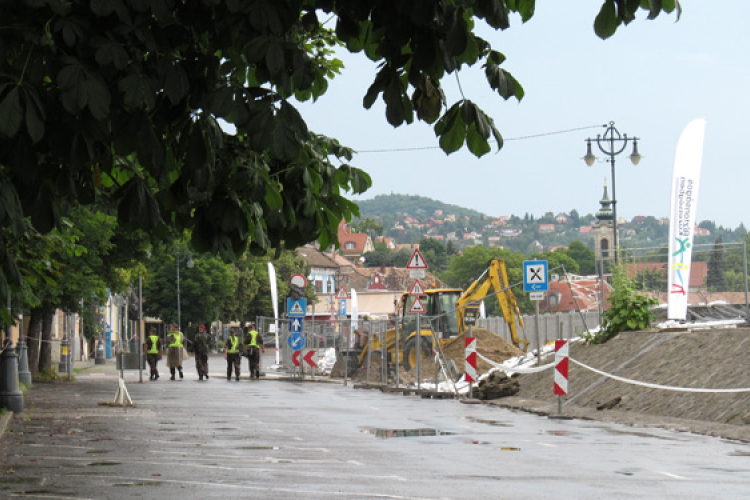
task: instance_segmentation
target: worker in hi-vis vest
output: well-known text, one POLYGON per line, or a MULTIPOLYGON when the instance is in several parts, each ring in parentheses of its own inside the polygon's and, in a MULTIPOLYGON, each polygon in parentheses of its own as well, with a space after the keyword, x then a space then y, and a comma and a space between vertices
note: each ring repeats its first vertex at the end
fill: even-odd
POLYGON ((259 367, 260 363, 260 355, 262 350, 263 354, 265 351, 262 337, 257 330, 254 323, 250 323, 249 330, 245 338, 246 354, 249 361, 250 380, 254 378, 259 379, 260 373, 259 367))
POLYGON ((144 344, 143 348, 146 353, 146 357, 150 370, 150 380, 156 380, 159 378, 158 367, 158 362, 162 354, 162 349, 161 340, 157 334, 155 327, 150 327, 148 336, 144 340, 144 344))
POLYGON ((240 377, 241 361, 240 340, 236 333, 236 328, 230 327, 229 335, 226 342, 224 356, 227 361, 227 380, 231 380, 232 370, 234 366, 235 378, 238 382, 240 377))
POLYGON ((175 370, 177 369, 179 372, 180 379, 184 378, 182 366, 183 356, 184 351, 183 346, 184 335, 178 329, 178 325, 173 323, 170 328, 170 331, 167 335, 167 341, 168 349, 167 362, 171 375, 171 380, 175 380, 175 370))

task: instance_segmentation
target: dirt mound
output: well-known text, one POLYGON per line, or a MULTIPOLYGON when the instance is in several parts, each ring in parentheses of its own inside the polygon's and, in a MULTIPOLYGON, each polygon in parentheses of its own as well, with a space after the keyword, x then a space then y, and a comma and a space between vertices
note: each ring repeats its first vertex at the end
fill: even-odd
MULTIPOLYGON (((522 351, 501 337, 486 329, 480 328, 472 328, 472 336, 476 338, 477 346, 477 352, 497 363, 499 363, 516 356, 523 355, 522 351)), ((452 360, 460 372, 463 372, 465 368, 465 340, 468 335, 468 330, 454 339, 442 349, 447 360, 452 360)), ((480 358, 477 358, 477 376, 482 375, 494 367, 480 358)))
MULTIPOLYGON (((747 353, 750 348, 750 329, 745 328, 703 330, 690 332, 632 332, 622 333, 604 345, 589 345, 574 342, 570 347, 571 358, 599 370, 625 378, 665 386, 695 388, 750 388, 750 372, 747 368, 747 353)), ((750 392, 720 393, 682 392, 638 386, 604 377, 571 362, 569 368, 569 392, 564 405, 591 409, 621 397, 614 409, 649 415, 740 425, 750 425, 750 392)), ((553 391, 553 371, 549 370, 539 373, 520 376, 520 392, 517 397, 537 401, 556 401, 553 391)), ((550 357, 542 361, 546 363, 553 361, 550 357)))

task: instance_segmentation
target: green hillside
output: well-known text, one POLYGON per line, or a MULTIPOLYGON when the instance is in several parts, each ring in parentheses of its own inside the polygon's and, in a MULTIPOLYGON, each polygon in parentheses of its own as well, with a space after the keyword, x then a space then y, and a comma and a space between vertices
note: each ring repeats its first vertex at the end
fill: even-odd
POLYGON ((445 203, 425 197, 413 195, 390 194, 392 195, 379 195, 370 200, 358 201, 362 218, 389 218, 397 213, 419 218, 424 218, 430 216, 437 210, 441 210, 445 213, 450 213, 460 217, 467 216, 471 218, 482 218, 485 214, 477 211, 445 203))

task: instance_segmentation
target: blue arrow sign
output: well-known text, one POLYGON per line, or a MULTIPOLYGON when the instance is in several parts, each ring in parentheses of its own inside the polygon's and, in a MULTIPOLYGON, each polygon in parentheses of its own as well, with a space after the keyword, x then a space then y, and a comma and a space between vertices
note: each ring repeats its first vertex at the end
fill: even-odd
POLYGON ((304 320, 299 318, 294 318, 289 320, 289 331, 297 334, 301 333, 303 328, 304 322, 304 320))
POLYGON ((544 260, 539 260, 535 261, 523 261, 524 290, 526 292, 541 291, 548 291, 548 261, 544 260))
POLYGON ((298 333, 292 333, 287 338, 287 342, 289 347, 294 350, 300 350, 305 347, 306 342, 304 337, 298 333))

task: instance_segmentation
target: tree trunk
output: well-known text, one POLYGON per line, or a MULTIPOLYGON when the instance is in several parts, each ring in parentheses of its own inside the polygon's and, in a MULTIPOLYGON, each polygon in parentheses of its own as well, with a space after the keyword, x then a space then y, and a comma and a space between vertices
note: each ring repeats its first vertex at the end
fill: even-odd
POLYGON ((39 357, 39 371, 53 371, 52 360, 52 327, 54 315, 54 309, 51 307, 46 307, 43 312, 42 325, 42 340, 39 357))
POLYGON ((39 359, 41 339, 42 322, 43 314, 41 308, 33 308, 31 313, 26 340, 29 369, 32 375, 37 375, 39 370, 39 359))

